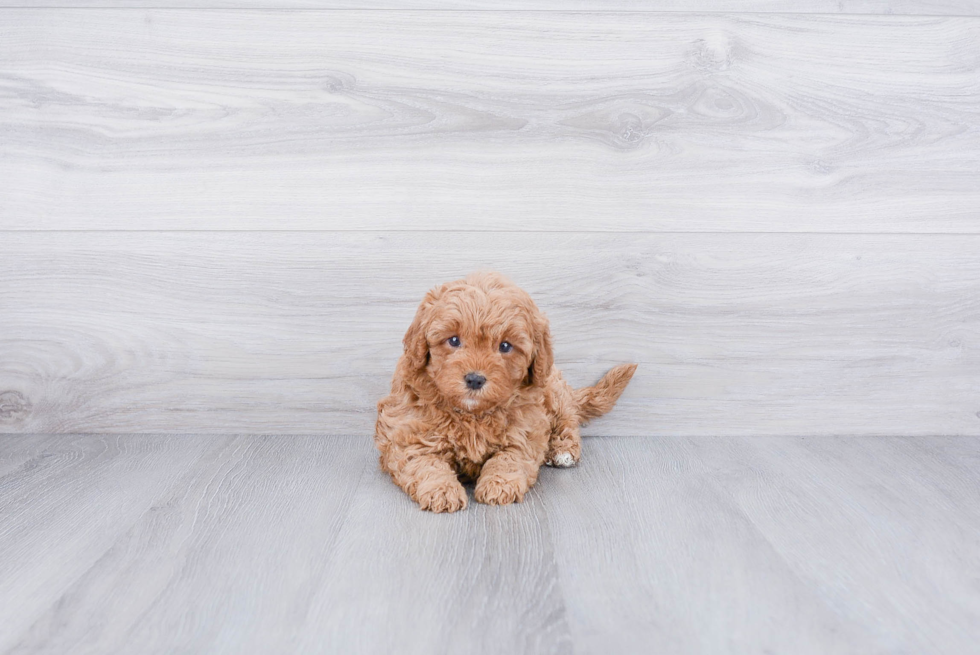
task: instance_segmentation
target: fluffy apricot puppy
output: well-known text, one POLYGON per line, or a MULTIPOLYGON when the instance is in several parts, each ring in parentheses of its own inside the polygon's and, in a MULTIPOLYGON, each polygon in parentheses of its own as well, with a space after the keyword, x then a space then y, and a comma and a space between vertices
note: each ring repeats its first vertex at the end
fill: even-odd
POLYGON ((580 425, 611 410, 633 375, 636 364, 624 364, 611 369, 595 386, 573 390, 554 366, 549 324, 528 294, 497 273, 480 273, 433 289, 425 296, 404 338, 404 352, 397 365, 389 395, 379 402, 375 436, 382 469, 425 510, 451 513, 467 506, 467 494, 460 481, 475 481, 475 498, 478 502, 502 505, 520 501, 535 482, 542 463, 562 467, 573 466, 580 458, 580 425))

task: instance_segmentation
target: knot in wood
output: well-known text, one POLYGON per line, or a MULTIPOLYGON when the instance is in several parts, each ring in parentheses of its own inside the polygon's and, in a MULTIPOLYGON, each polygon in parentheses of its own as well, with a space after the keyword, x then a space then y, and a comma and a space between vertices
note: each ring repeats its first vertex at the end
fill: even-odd
POLYGON ((0 393, 0 422, 8 423, 20 421, 27 417, 32 407, 30 402, 24 395, 17 391, 10 390, 0 393))

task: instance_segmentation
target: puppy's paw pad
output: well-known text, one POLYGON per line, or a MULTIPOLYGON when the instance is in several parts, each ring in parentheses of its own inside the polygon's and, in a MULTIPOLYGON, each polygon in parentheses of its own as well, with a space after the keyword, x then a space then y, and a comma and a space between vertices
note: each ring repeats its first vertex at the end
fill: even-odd
POLYGON ((521 502, 523 498, 523 494, 515 484, 499 478, 479 478, 474 494, 477 501, 485 504, 496 505, 500 505, 511 504, 515 502, 521 502))
POLYGON ((417 493, 417 501, 421 509, 438 513, 451 513, 465 508, 467 504, 466 490, 457 482, 454 486, 448 484, 429 488, 417 493))
POLYGON ((565 452, 560 452, 552 455, 550 459, 546 462, 549 466, 561 468, 567 468, 575 466, 577 464, 577 460, 571 453, 565 452))

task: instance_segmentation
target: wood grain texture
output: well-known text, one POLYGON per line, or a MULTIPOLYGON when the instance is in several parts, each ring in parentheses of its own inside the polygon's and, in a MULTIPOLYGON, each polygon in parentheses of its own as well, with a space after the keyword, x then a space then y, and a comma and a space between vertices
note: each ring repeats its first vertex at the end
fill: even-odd
POLYGON ((55 443, 60 443, 64 441, 64 436, 55 434, 31 434, 29 435, 21 435, 17 438, 3 441, 0 448, 0 478, 16 470, 33 468, 41 463, 48 449, 55 443))
MULTIPOLYGON (((379 468, 373 456, 329 560, 325 584, 307 610, 312 628, 297 643, 300 652, 323 650, 347 653, 573 653, 573 648, 544 508, 538 499, 529 499, 515 512, 477 504, 469 491, 469 507, 446 522, 442 516, 423 512, 379 468)), ((373 444, 367 438, 363 442, 374 456, 373 444)))
POLYGON ((9 452, 37 451, 45 464, 0 476, 0 566, 16 575, 0 578, 0 651, 11 654, 224 652, 471 653, 647 652, 778 653, 967 653, 980 637, 980 555, 980 439, 973 437, 859 437, 811 439, 790 437, 596 438, 586 440, 582 464, 573 470, 546 470, 523 504, 502 508, 477 505, 451 516, 421 513, 378 468, 374 448, 367 437, 156 435, 34 437, 15 435, 0 440, 0 463, 9 452))
MULTIPOLYGON (((585 441, 582 466, 571 475, 551 471, 541 482, 541 492, 554 542, 573 635, 584 653, 647 652, 651 643, 657 644, 657 651, 675 653, 820 653, 877 652, 859 625, 838 613, 814 587, 799 578, 752 522, 713 479, 717 472, 709 469, 692 439, 592 439, 585 441)), ((705 450, 746 447, 756 441, 751 438, 732 440, 714 437, 706 441, 705 450)), ((834 517, 820 515, 829 528, 834 517)), ((783 462, 791 476, 794 461, 783 462)))
POLYGON ((980 540, 980 445, 975 440, 895 438, 868 439, 852 444, 845 438, 797 440, 773 438, 715 446, 703 440, 695 445, 709 472, 792 571, 840 612, 862 626, 879 642, 881 651, 930 652, 959 652, 980 634, 980 540), (903 580, 898 586, 888 583, 897 573, 903 580))
MULTIPOLYGON (((373 463, 351 438, 263 437, 204 438, 192 435, 133 438, 194 451, 209 447, 204 456, 157 468, 171 471, 171 486, 155 490, 155 501, 135 522, 114 533, 115 542, 91 567, 62 590, 63 597, 36 617, 24 633, 9 632, 16 645, 9 653, 211 652, 293 652, 285 646, 306 622, 302 609, 325 583, 324 568, 365 466, 373 463)), ((90 509, 117 504, 130 487, 117 484, 102 492, 90 509)), ((108 472, 103 484, 117 482, 108 472)))
POLYGON ((980 151, 980 18, 822 15, 514 12, 51 10, 7 9, 0 26, 0 229, 352 229, 749 231, 978 233, 980 151))
POLYGON ((589 385, 613 364, 636 361, 641 367, 615 410, 587 428, 588 433, 616 435, 855 434, 978 434, 980 369, 980 236, 672 234, 668 235, 400 233, 9 233, 0 246, 0 392, 18 393, 30 407, 0 423, 6 432, 222 432, 371 434, 377 400, 386 394, 403 335, 425 290, 483 267, 502 270, 530 292, 551 319, 557 362, 575 386, 589 385))
MULTIPOLYGON (((0 616, 0 652, 7 652, 15 640, 67 592, 79 577, 98 565, 120 537, 150 509, 154 500, 181 478, 186 467, 221 442, 223 437, 206 440, 163 439, 148 437, 89 436, 48 439, 30 460, 0 478, 0 616)), ((4 436, 0 442, 0 460, 7 460, 8 452, 19 450, 20 437, 4 436)))
POLYGON ((817 439, 753 438, 588 439, 582 467, 572 475, 551 471, 541 484, 574 640, 583 652, 637 652, 656 642, 669 652, 847 652, 967 652, 980 636, 980 558, 974 545, 980 536, 978 469, 980 444, 975 438, 867 438, 817 439))
POLYGON ((512 10, 529 11, 582 11, 599 12, 622 11, 652 13, 675 12, 772 13, 812 14, 817 13, 908 15, 946 15, 975 16, 980 14, 980 8, 974 0, 658 0, 654 2, 646 0, 499 0, 492 2, 485 0, 189 0, 73 0, 70 4, 64 0, 0 0, 0 7, 37 8, 80 8, 141 8, 317 9, 378 10, 465 10, 488 11, 512 10))

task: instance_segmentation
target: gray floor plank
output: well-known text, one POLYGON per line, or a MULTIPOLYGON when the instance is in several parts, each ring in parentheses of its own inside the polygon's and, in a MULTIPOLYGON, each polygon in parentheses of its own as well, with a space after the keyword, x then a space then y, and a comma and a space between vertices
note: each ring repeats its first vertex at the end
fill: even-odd
MULTIPOLYGON (((745 514, 712 483, 713 471, 709 471, 689 440, 665 438, 609 439, 587 439, 581 467, 573 471, 549 471, 540 482, 545 502, 576 642, 585 653, 642 652, 703 653, 820 653, 865 652, 858 644, 868 644, 868 635, 858 623, 842 620, 816 590, 799 578, 745 514)), ((742 439, 718 439, 719 444, 742 443, 742 439)))
MULTIPOLYGON (((587 440, 583 463, 573 470, 547 470, 523 504, 502 509, 473 505, 456 515, 423 514, 380 472, 368 437, 60 436, 41 466, 0 477, 0 608, 0 653, 254 652, 445 653, 633 652, 970 653, 980 635, 980 496, 980 437, 811 439, 798 437, 594 438, 587 440), (87 525, 94 536, 78 538, 87 525)), ((0 439, 0 454, 35 449, 28 437, 0 439)))
MULTIPOLYGON (((205 445, 216 446, 194 461, 171 467, 183 474, 166 491, 157 488, 153 506, 133 526, 117 536, 113 545, 51 605, 14 644, 11 653, 70 653, 277 652, 305 624, 304 609, 324 580, 323 568, 357 486, 358 476, 371 459, 348 438, 328 439, 316 437, 204 437, 189 435, 169 438, 172 446, 194 451, 205 445)), ((119 493, 103 495, 102 505, 111 507, 133 490, 120 488, 119 493)), ((102 484, 112 485, 111 475, 102 484)))
POLYGON ((572 625, 590 626, 574 636, 601 653, 610 647, 633 651, 667 633, 677 640, 667 649, 676 652, 833 652, 954 653, 971 651, 980 634, 980 550, 980 487, 975 469, 963 468, 961 458, 974 463, 980 455, 980 441, 975 438, 761 438, 589 439, 578 479, 555 474, 541 483, 554 485, 553 502, 574 508, 565 515, 549 502, 548 513, 553 529, 572 625), (624 594, 621 579, 638 580, 624 594), (613 630, 627 616, 631 629, 613 630), (960 452, 955 460, 944 452, 950 447, 960 452))
POLYGON ((757 14, 747 15, 565 12, 66 10, 5 9, 0 24, 0 229, 33 230, 84 229, 364 229, 686 231, 977 232, 980 192, 976 172, 980 140, 980 64, 976 56, 980 18, 757 14))
POLYGON ((309 612, 308 630, 298 644, 303 652, 315 651, 321 643, 331 652, 410 653, 571 653, 571 641, 544 509, 539 499, 533 497, 517 508, 490 508, 471 501, 468 509, 449 518, 423 512, 375 466, 363 478, 359 492, 332 553, 325 584, 309 612))
POLYGON ((16 438, 7 438, 0 434, 0 481, 6 476, 18 470, 32 469, 40 466, 45 459, 54 456, 50 451, 51 447, 59 444, 64 443, 64 435, 56 434, 21 434, 16 438))
POLYGON ((696 447, 717 487, 734 500, 787 565, 845 618, 867 627, 879 652, 953 653, 973 651, 980 634, 980 487, 980 441, 953 437, 921 439, 884 437, 877 439, 820 439, 762 438, 733 442, 697 441, 696 447), (962 468, 943 451, 951 443, 969 452, 974 467, 962 468))
MULTIPOLYGON (((101 560, 114 543, 149 511, 154 501, 175 483, 196 458, 204 456, 221 437, 211 440, 187 440, 163 436, 61 436, 56 440, 47 440, 45 448, 28 466, 9 472, 0 479, 0 617, 0 652, 6 652, 20 637, 22 632, 64 599, 72 585, 101 560)), ((0 452, 17 447, 17 441, 34 437, 0 436, 0 452)))

